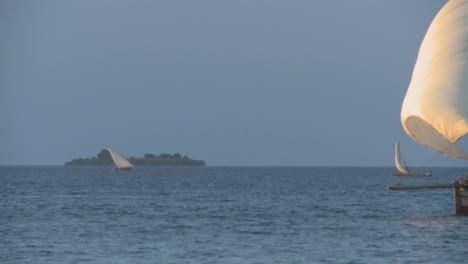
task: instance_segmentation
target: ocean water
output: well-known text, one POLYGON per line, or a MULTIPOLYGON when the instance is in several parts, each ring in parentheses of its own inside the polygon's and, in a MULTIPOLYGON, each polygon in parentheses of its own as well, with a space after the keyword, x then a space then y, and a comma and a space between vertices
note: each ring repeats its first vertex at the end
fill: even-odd
POLYGON ((468 217, 455 216, 451 189, 403 191, 390 191, 385 188, 391 184, 447 183, 467 173, 467 168, 435 168, 433 178, 407 179, 399 180, 391 175, 393 168, 323 167, 138 167, 129 172, 113 171, 106 167, 0 167, 0 263, 192 263, 266 263, 466 263, 468 239, 468 217))

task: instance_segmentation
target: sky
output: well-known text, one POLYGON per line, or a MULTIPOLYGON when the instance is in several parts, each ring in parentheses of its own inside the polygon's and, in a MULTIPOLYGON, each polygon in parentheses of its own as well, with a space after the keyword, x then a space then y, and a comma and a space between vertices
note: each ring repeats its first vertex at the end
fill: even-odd
MULTIPOLYGON (((413 142, 403 131, 400 121, 400 109, 411 75, 421 41, 430 23, 445 2, 441 0, 397 0, 281 1, 277 0, 199 1, 99 0, 67 1, 3 0, 0 6, 0 165, 58 165, 75 158, 95 156, 104 146, 110 146, 124 155, 138 157, 148 153, 180 153, 214 166, 393 166, 395 140, 399 139, 407 163, 411 166, 421 166, 433 158, 435 153, 413 142)), ((434 166, 467 165, 466 161, 451 160, 440 155, 430 163, 434 166)))

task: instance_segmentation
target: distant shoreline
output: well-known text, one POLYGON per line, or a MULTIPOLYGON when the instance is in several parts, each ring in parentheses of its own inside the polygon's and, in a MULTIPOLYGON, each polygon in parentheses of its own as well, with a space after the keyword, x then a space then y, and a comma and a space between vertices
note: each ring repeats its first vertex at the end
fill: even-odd
MULTIPOLYGON (((183 156, 178 153, 172 154, 168 154, 164 153, 159 155, 148 153, 141 157, 132 157, 128 158, 129 162, 136 166, 204 166, 207 164, 202 160, 196 160, 192 159, 187 156, 183 156)), ((64 166, 112 166, 113 162, 111 157, 108 151, 103 149, 96 157, 86 158, 80 158, 65 162, 64 166)))

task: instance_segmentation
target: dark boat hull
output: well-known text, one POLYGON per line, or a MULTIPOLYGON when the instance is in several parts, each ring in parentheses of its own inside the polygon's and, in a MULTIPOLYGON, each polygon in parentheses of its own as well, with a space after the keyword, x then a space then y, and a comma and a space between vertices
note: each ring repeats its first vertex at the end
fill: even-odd
POLYGON ((114 167, 113 170, 120 171, 127 171, 132 170, 132 167, 118 168, 114 167))
POLYGON ((396 172, 392 173, 392 175, 402 177, 431 177, 432 175, 432 173, 431 172, 425 173, 405 173, 396 172))

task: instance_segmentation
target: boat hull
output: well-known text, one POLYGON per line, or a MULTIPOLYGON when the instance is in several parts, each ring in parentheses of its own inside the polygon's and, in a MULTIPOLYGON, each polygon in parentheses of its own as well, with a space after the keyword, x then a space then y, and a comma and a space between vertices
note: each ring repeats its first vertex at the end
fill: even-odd
POLYGON ((113 168, 113 170, 120 171, 127 171, 132 170, 132 167, 126 167, 124 168, 113 168))
POLYGON ((425 173, 407 173, 395 172, 391 175, 402 177, 431 177, 432 175, 432 173, 431 172, 425 173))

